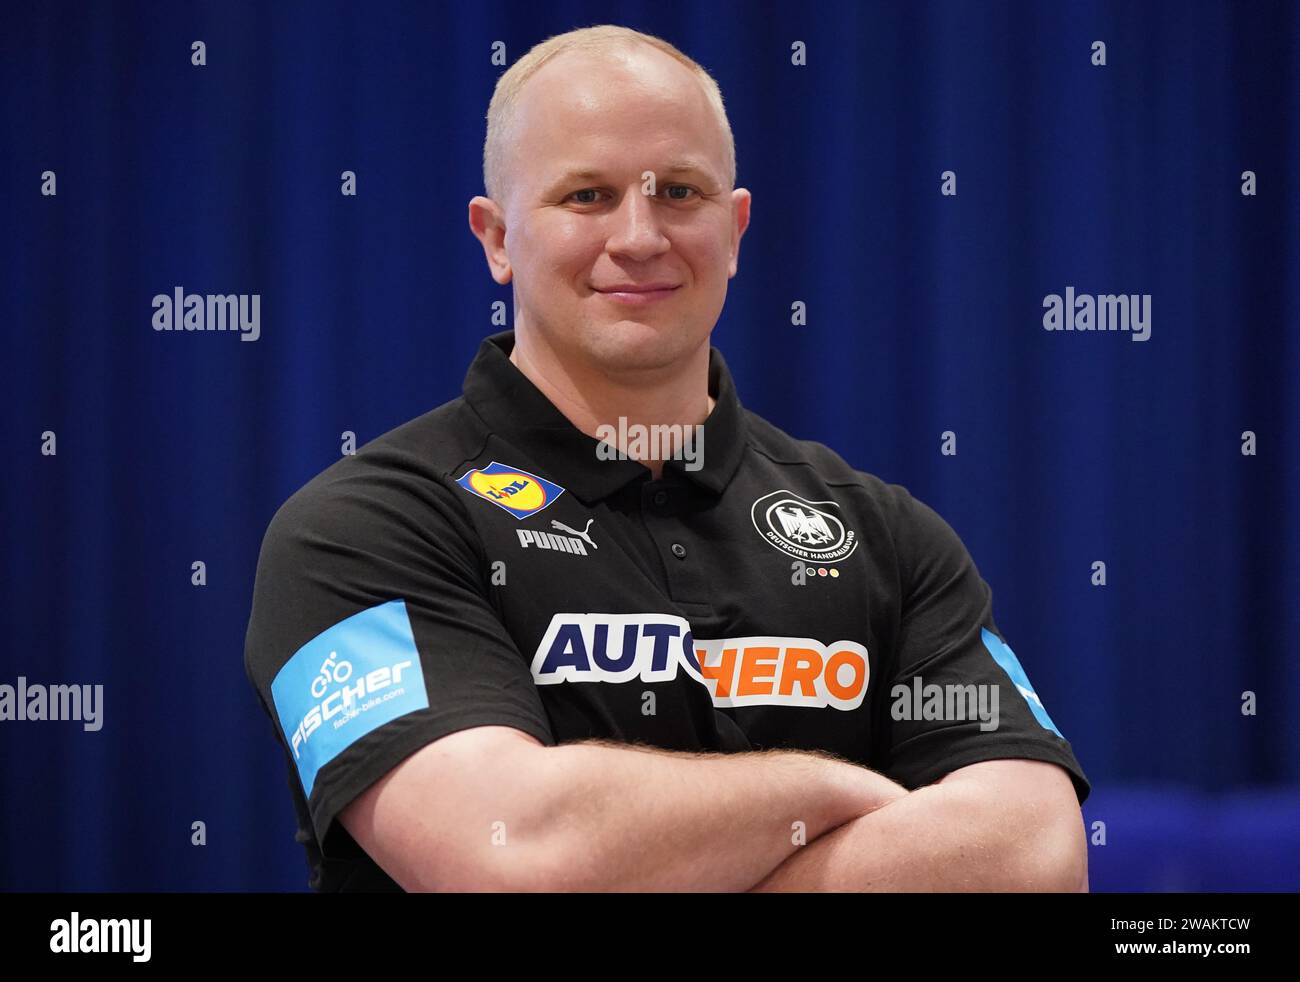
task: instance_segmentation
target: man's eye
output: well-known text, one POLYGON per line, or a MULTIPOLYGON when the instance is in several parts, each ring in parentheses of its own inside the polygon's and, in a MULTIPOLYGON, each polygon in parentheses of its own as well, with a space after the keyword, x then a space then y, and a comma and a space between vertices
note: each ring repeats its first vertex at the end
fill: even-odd
MULTIPOLYGON (((673 201, 686 201, 691 200, 691 194, 699 195, 697 190, 687 185, 673 184, 664 187, 660 192, 661 196, 673 201), (680 191, 687 193, 679 195, 671 192, 680 191)), ((567 198, 579 204, 593 204, 599 201, 600 189, 590 188, 571 193, 567 198), (586 199, 579 196, 592 195, 586 199)))
MULTIPOLYGON (((671 191, 675 189, 682 190, 688 192, 695 192, 695 189, 689 186, 683 185, 669 185, 666 190, 671 191)), ((669 196, 670 200, 681 201, 689 200, 689 196, 675 196, 670 194, 669 196)))

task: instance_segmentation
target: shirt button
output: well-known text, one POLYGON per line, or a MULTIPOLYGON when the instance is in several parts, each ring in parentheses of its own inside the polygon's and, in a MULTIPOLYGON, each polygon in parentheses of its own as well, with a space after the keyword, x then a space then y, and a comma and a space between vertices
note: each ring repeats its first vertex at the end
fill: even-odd
POLYGON ((668 499, 668 494, 665 490, 660 490, 655 492, 652 499, 654 504, 661 507, 667 503, 668 499))
POLYGON ((686 548, 680 543, 672 543, 671 550, 674 556, 679 559, 684 559, 686 555, 686 548))

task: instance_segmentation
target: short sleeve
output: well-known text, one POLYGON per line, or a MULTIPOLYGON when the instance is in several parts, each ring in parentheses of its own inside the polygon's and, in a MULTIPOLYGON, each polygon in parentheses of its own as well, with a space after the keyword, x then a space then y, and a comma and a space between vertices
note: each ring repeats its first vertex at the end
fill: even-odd
POLYGON ((910 789, 930 784, 955 770, 980 761, 1009 758, 1044 760, 1062 766, 1071 776, 1080 805, 1090 793, 1090 785, 1072 749, 1034 689, 1020 661, 996 626, 992 614, 992 593, 956 532, 935 511, 897 485, 891 485, 894 539, 899 559, 902 606, 898 642, 890 669, 887 697, 889 744, 885 773, 910 789))
POLYGON ((388 474, 348 457, 305 487, 280 507, 263 538, 244 653, 245 669, 287 755, 322 851, 333 820, 350 801, 419 748, 452 732, 485 724, 515 727, 551 746, 555 741, 529 669, 489 601, 481 554, 450 492, 438 482, 410 474, 388 474))

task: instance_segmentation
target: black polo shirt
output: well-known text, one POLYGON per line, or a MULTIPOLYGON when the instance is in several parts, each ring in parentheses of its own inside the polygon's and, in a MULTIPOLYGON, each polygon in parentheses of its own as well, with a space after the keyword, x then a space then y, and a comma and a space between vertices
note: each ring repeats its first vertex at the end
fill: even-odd
POLYGON ((741 406, 720 351, 711 349, 709 385, 716 402, 694 451, 666 464, 662 480, 577 430, 509 360, 512 331, 486 338, 465 379, 464 395, 379 437, 316 476, 277 510, 262 544, 244 664, 283 751, 315 890, 398 889, 334 819, 346 804, 414 751, 454 731, 489 724, 517 727, 549 745, 595 737, 695 752, 785 748, 829 751, 879 771, 911 789, 981 760, 1022 757, 1058 763, 1070 773, 1081 803, 1090 791, 1084 773, 994 624, 990 591, 953 529, 905 489, 853 468, 822 444, 794 439, 741 406))

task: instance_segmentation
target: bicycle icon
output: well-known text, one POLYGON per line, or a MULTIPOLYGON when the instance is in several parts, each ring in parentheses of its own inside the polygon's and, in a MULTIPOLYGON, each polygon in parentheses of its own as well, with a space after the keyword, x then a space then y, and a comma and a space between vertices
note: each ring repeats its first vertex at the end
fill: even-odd
POLYGON ((337 661, 337 651, 331 651, 329 656, 323 663, 319 673, 314 679, 311 685, 310 690, 313 697, 318 699, 322 697, 332 684, 341 684, 345 682, 351 677, 353 670, 351 663, 345 660, 337 661))

